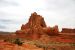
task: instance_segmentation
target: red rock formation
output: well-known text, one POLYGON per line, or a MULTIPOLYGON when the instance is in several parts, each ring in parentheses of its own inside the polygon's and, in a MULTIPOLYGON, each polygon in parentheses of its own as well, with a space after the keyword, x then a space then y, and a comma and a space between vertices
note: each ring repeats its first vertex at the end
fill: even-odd
POLYGON ((22 30, 35 27, 35 28, 40 27, 46 27, 46 25, 44 21, 44 18, 41 16, 36 14, 38 13, 34 12, 33 15, 32 13, 27 24, 23 25, 22 24, 21 30, 22 30))
POLYGON ((58 35, 59 31, 58 30, 58 26, 57 25, 53 27, 49 27, 43 28, 44 32, 49 35, 58 35))
POLYGON ((62 28, 62 31, 60 32, 65 33, 75 33, 75 29, 67 28, 62 28))
POLYGON ((20 37, 27 37, 25 38, 29 37, 28 38, 36 39, 41 38, 39 37, 43 34, 53 35, 58 34, 58 26, 52 27, 54 28, 47 27, 43 17, 39 15, 35 12, 32 14, 31 15, 29 19, 28 23, 24 24, 26 25, 23 24, 21 28, 21 30, 16 31, 16 34, 20 37))

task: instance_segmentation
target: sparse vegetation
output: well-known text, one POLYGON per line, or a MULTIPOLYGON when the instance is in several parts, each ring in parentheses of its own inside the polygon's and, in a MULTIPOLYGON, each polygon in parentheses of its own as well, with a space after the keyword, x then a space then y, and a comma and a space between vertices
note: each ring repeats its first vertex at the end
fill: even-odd
POLYGON ((15 39, 14 43, 21 46, 23 43, 18 37, 17 39, 15 39))

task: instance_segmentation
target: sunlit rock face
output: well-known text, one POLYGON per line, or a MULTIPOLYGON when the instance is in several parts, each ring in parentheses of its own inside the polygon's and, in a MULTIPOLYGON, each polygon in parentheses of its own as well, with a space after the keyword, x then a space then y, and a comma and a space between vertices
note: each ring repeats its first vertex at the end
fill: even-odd
POLYGON ((31 28, 37 28, 42 27, 40 28, 46 27, 46 25, 43 17, 39 15, 38 16, 36 12, 35 12, 32 14, 31 15, 27 24, 23 25, 22 24, 21 30, 24 30, 29 28, 33 29, 31 28))
POLYGON ((33 13, 32 13, 29 19, 28 23, 24 24, 21 26, 21 30, 16 31, 16 34, 20 37, 24 37, 28 38, 37 39, 41 37, 41 35, 45 34, 50 35, 58 35, 59 30, 58 32, 58 26, 51 27, 47 27, 43 17, 39 15, 35 12, 33 13))

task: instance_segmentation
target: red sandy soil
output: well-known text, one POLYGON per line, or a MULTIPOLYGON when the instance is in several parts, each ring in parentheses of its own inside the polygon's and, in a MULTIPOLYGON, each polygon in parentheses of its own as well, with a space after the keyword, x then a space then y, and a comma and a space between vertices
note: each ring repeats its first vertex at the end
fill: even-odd
POLYGON ((18 45, 7 42, 0 41, 0 50, 43 50, 43 48, 39 48, 34 45, 24 44, 22 46, 18 46, 18 45))

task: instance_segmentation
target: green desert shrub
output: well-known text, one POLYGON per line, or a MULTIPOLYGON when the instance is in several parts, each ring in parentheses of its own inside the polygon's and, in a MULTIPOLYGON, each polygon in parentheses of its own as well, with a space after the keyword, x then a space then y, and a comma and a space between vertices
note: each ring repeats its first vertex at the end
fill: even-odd
POLYGON ((72 43, 69 45, 74 46, 75 46, 75 43, 72 43))
POLYGON ((23 43, 18 37, 17 39, 14 39, 16 40, 12 43, 14 43, 21 46, 23 43))

